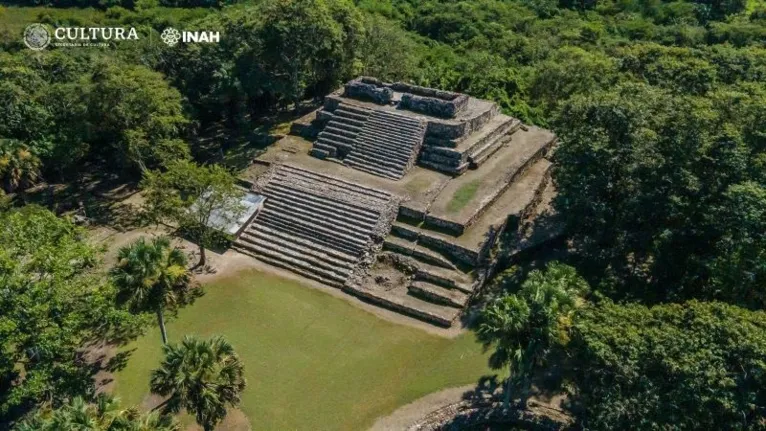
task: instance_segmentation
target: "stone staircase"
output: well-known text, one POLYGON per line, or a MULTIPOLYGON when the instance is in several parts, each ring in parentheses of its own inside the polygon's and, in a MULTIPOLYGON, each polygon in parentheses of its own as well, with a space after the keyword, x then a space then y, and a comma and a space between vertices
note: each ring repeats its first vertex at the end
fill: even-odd
POLYGON ((284 165, 275 169, 268 181, 262 188, 261 193, 267 197, 263 208, 234 244, 235 249, 270 264, 287 269, 309 278, 341 288, 355 268, 363 254, 369 249, 373 233, 391 196, 386 193, 299 168, 284 165))
MULTIPOLYGON (((414 163, 423 141, 426 128, 422 122, 413 118, 387 111, 377 110, 369 114, 361 129, 355 136, 356 141, 354 148, 344 160, 345 164, 356 169, 391 179, 400 179, 414 163)), ((353 112, 361 118, 367 110, 355 107, 353 112)))
POLYGON ((320 158, 343 158, 355 148, 358 134, 361 132, 372 112, 372 111, 366 108, 353 106, 341 103, 331 114, 331 118, 327 123, 323 130, 319 133, 317 139, 312 148, 311 155, 320 158))
POLYGON ((419 163, 424 166, 455 175, 461 174, 469 168, 476 168, 482 164, 508 141, 510 137, 522 124, 519 120, 502 114, 498 114, 494 116, 477 131, 463 138, 456 140, 443 140, 437 141, 426 139, 426 143, 422 150, 419 163))
POLYGON ((395 255, 399 261, 414 269, 410 283, 407 287, 406 298, 400 299, 398 309, 402 312, 444 326, 450 326, 468 302, 473 291, 474 285, 473 277, 463 271, 463 267, 449 256, 421 244, 415 239, 410 238, 393 229, 384 242, 384 250, 395 255))

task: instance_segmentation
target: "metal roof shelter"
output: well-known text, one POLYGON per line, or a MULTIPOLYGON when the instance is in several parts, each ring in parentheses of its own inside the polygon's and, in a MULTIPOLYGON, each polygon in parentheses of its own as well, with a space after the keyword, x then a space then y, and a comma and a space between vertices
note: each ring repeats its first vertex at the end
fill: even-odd
POLYGON ((227 214, 218 209, 213 211, 207 225, 209 227, 234 236, 238 237, 242 231, 258 213, 262 207, 266 197, 252 192, 246 192, 238 202, 244 209, 240 217, 234 219, 233 214, 227 214))

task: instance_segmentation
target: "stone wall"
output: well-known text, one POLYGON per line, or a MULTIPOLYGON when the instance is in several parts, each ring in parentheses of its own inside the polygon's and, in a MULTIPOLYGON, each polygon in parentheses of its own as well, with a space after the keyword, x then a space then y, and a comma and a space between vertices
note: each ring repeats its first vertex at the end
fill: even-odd
POLYGON ((374 78, 363 77, 349 82, 345 85, 344 97, 368 100, 372 101, 378 104, 389 104, 393 98, 393 90, 374 78))
POLYGON ((463 94, 426 87, 419 86, 401 82, 397 82, 389 85, 395 91, 426 97, 434 98, 446 101, 453 101, 462 109, 467 102, 467 96, 463 94))
POLYGON ((462 95, 454 100, 443 100, 438 98, 421 96, 405 93, 402 96, 398 107, 442 118, 452 118, 463 109, 468 99, 468 96, 462 95))
POLYGON ((469 96, 463 94, 407 84, 402 82, 398 82, 390 85, 394 90, 404 93, 401 98, 400 107, 414 111, 442 118, 453 118, 467 106, 469 100, 469 96))
POLYGON ((431 145, 444 146, 448 147, 457 145, 456 140, 479 129, 499 112, 499 108, 496 104, 491 108, 471 118, 461 119, 460 122, 451 122, 429 121, 426 133, 426 144, 431 145))

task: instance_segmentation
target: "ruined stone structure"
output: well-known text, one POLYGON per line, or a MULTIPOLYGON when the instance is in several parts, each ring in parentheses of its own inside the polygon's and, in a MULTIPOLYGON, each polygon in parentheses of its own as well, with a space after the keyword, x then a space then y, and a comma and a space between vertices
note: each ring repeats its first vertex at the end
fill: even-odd
POLYGON ((400 83, 385 83, 372 78, 358 78, 326 98, 322 108, 294 124, 293 130, 309 140, 291 134, 268 149, 245 175, 256 191, 267 197, 264 208, 235 244, 236 248, 259 259, 344 290, 369 301, 442 326, 452 326, 474 294, 482 287, 492 264, 491 249, 505 229, 514 229, 552 195, 548 179, 551 163, 544 157, 555 143, 555 137, 550 131, 522 125, 519 120, 502 114, 496 104, 464 95, 400 83))

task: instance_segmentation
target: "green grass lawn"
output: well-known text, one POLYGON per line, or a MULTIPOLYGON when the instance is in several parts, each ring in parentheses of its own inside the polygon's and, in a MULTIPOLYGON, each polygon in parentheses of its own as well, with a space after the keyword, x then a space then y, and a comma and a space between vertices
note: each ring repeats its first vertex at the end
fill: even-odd
POLYGON ((447 206, 447 210, 452 213, 457 212, 464 208, 471 200, 475 195, 481 184, 481 180, 475 180, 462 185, 454 194, 447 206))
MULTIPOLYGON (((178 318, 167 324, 171 342, 187 334, 206 336, 222 333, 234 346, 245 364, 248 387, 243 395, 241 407, 255 430, 325 430, 334 429, 361 430, 371 425, 376 418, 429 393, 444 388, 473 383, 482 375, 490 373, 486 365, 486 357, 470 332, 452 340, 441 338, 419 329, 390 323, 329 294, 292 281, 254 271, 246 271, 206 286, 206 295, 179 313, 178 318)), ((115 393, 127 404, 140 404, 147 394, 150 370, 159 363, 161 352, 159 330, 155 328, 126 348, 134 350, 125 368, 116 375, 115 393)))

